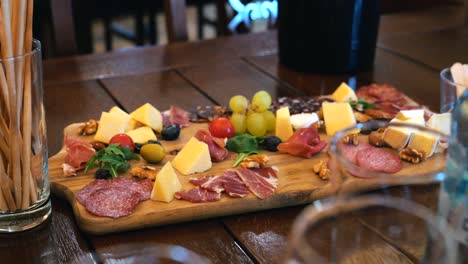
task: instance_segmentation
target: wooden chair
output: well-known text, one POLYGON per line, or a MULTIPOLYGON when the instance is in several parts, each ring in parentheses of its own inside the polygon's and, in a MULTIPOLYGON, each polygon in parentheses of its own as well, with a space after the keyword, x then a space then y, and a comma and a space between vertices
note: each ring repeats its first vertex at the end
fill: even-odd
MULTIPOLYGON (((67 56, 79 54, 79 51, 77 46, 75 24, 73 13, 73 0, 51 0, 51 16, 53 32, 55 43, 55 56, 67 56)), ((188 39, 186 12, 186 5, 185 0, 164 0, 164 8, 169 42, 187 41, 188 39)))

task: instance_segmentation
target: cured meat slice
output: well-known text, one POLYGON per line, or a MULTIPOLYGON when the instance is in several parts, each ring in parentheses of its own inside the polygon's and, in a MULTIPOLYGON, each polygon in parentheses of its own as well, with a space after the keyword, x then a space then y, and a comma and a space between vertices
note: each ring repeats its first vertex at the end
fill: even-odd
POLYGON ((403 164, 400 158, 397 154, 384 149, 371 146, 371 148, 366 148, 366 151, 361 151, 357 154, 356 158, 357 162, 357 165, 361 167, 369 170, 387 173, 395 173, 399 171, 403 168, 403 164))
POLYGON ((337 142, 337 147, 342 157, 346 159, 352 163, 357 165, 357 154, 361 152, 366 151, 367 148, 372 148, 373 146, 367 143, 359 143, 357 146, 343 143, 344 142, 339 142, 338 144, 337 142))
POLYGON ((235 170, 226 170, 223 176, 224 183, 223 184, 224 190, 230 197, 239 198, 244 197, 250 193, 249 189, 245 184, 240 178, 235 170))
POLYGON ((206 176, 199 178, 192 178, 188 181, 191 181, 189 182, 197 186, 200 186, 209 180, 211 178, 216 176, 214 175, 209 175, 211 176, 206 176))
POLYGON ((258 198, 263 199, 267 198, 273 195, 274 191, 276 190, 276 186, 272 183, 266 178, 259 175, 252 170, 243 168, 236 169, 238 175, 252 193, 254 193, 258 198))
POLYGON ((90 144, 77 139, 66 138, 64 142, 66 151, 67 153, 64 159, 64 166, 63 164, 64 175, 67 176, 76 175, 76 172, 84 168, 87 161, 95 154, 95 150, 93 148, 90 144))
POLYGON ((208 178, 206 182, 205 182, 199 187, 218 193, 220 193, 224 191, 224 186, 223 188, 224 180, 224 176, 218 176, 213 176, 208 178))
POLYGON ((113 218, 117 218, 125 216, 130 215, 138 204, 140 200, 140 194, 136 192, 128 190, 124 188, 115 186, 104 188, 100 188, 91 193, 87 198, 84 204, 85 208, 91 213, 97 216, 109 217, 113 218))
POLYGON ((108 180, 98 179, 93 182, 87 185, 77 193, 77 199, 80 203, 84 205, 90 194, 95 191, 103 187, 108 186, 109 186, 109 182, 108 180))
POLYGON ((111 185, 129 189, 130 190, 134 191, 140 194, 140 201, 144 201, 149 199, 153 188, 153 182, 149 179, 137 180, 132 178, 120 177, 119 178, 113 179, 111 185))
POLYGON ((218 162, 223 160, 227 157, 229 153, 227 149, 224 148, 225 144, 224 139, 213 137, 209 131, 204 129, 200 129, 202 130, 198 130, 194 137, 203 142, 207 144, 209 149, 211 159, 214 161, 218 162))
POLYGON ((278 178, 277 174, 278 170, 278 168, 274 166, 270 167, 256 168, 251 168, 251 170, 255 172, 261 176, 265 177, 266 178, 278 178))
POLYGON ((175 193, 174 197, 177 199, 181 199, 189 201, 194 203, 209 202, 213 202, 217 201, 221 199, 221 193, 218 193, 214 192, 204 189, 199 186, 196 187, 185 191, 177 192, 175 193))
POLYGON ((189 126, 190 123, 189 120, 191 113, 175 106, 171 106, 169 111, 170 113, 170 120, 171 124, 175 124, 180 126, 181 127, 185 127, 189 126))
POLYGON ((288 153, 294 156, 300 156, 305 158, 309 158, 314 155, 322 151, 326 147, 327 143, 326 141, 321 141, 317 128, 313 123, 307 128, 302 128, 294 132, 287 142, 284 142, 278 145, 278 150, 288 153))

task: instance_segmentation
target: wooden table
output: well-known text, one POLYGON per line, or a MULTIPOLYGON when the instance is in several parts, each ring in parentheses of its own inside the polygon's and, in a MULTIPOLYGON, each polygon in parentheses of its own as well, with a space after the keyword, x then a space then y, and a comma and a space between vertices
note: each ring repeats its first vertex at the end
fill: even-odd
MULTIPOLYGON (((447 36, 459 36, 451 30, 441 31, 441 27, 450 27, 458 25, 458 15, 449 16, 455 21, 442 23, 437 12, 422 14, 419 22, 412 16, 389 16, 382 19, 380 35, 374 70, 354 75, 326 75, 297 73, 278 64, 276 31, 190 43, 182 43, 165 46, 138 48, 108 53, 44 61, 44 76, 45 102, 48 130, 49 154, 54 154, 62 147, 62 130, 67 124, 99 117, 100 112, 116 104, 129 111, 147 101, 164 110, 174 103, 187 109, 206 104, 226 104, 231 96, 238 94, 250 96, 259 89, 265 89, 275 97, 328 94, 334 90, 340 82, 345 81, 357 86, 373 82, 387 82, 393 84, 411 97, 435 110, 439 109, 439 70, 446 62, 443 54, 452 54, 449 61, 466 58, 465 45, 458 45, 453 50, 448 44, 447 36), (429 50, 420 49, 423 43, 413 40, 418 36, 440 44, 441 54, 439 58, 434 58, 429 50)), ((162 244, 181 246, 207 258, 214 263, 278 263, 284 255, 291 226, 295 218, 304 206, 292 207, 147 229, 103 236, 86 235, 78 230, 69 205, 59 198, 52 196, 53 214, 48 222, 36 229, 15 235, 0 235, 0 259, 5 263, 14 262, 75 262, 79 263, 112 262, 115 254, 137 254, 143 249, 154 250, 162 244)), ((417 186, 409 188, 393 188, 388 191, 398 194, 410 191, 414 194, 414 199, 432 207, 438 186, 417 186)), ((384 241, 379 241, 398 254, 403 254, 384 241)), ((463 35, 466 44, 466 29, 458 29, 463 35)))

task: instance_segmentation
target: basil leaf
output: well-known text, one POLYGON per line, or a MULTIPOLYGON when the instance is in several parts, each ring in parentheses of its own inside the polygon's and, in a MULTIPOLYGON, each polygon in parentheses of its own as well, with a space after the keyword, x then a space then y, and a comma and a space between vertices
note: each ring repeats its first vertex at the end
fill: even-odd
POLYGON ((231 138, 227 141, 226 147, 229 151, 239 153, 245 153, 253 151, 257 149, 258 149, 258 145, 257 138, 248 134, 240 134, 242 135, 235 136, 231 138))

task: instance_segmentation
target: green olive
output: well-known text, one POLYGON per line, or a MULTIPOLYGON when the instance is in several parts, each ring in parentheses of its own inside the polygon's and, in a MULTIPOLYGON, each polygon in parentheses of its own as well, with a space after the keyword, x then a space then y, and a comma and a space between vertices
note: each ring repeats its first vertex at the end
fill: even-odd
POLYGON ((145 160, 149 163, 157 163, 161 162, 164 158, 166 153, 165 152, 164 148, 160 145, 156 144, 146 144, 141 147, 140 154, 143 158, 145 160))

